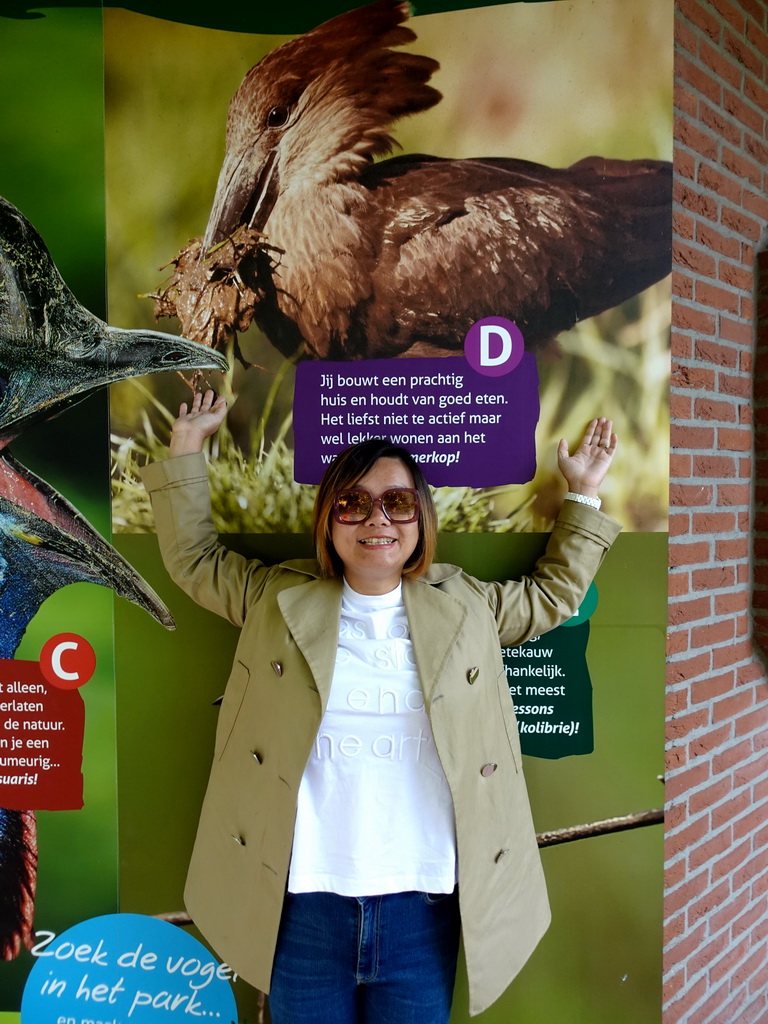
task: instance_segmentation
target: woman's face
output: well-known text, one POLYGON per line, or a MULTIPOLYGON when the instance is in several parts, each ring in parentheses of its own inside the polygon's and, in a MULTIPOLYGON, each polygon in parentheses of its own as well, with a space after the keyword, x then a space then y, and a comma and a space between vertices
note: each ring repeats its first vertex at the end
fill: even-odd
MULTIPOLYGON (((404 524, 390 522, 377 503, 366 521, 355 524, 341 524, 332 518, 331 529, 332 543, 344 567, 344 576, 351 587, 361 594, 383 594, 395 589, 399 584, 404 566, 414 552, 419 540, 419 521, 404 524)), ((354 485, 368 491, 373 498, 381 497, 383 492, 392 487, 415 487, 411 471, 398 459, 385 457, 378 460, 370 470, 354 485)))

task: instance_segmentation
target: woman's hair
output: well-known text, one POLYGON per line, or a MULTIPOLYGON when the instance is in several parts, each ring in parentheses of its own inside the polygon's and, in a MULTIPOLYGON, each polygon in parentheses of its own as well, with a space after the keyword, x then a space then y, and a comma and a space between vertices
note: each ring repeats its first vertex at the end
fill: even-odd
POLYGON ((404 464, 411 473, 420 499, 419 540, 413 553, 404 566, 403 575, 414 578, 423 574, 430 566, 434 557, 437 539, 437 516, 430 489, 424 476, 413 457, 407 450, 383 438, 374 438, 354 445, 341 452, 328 467, 319 486, 313 511, 313 538, 321 573, 325 577, 343 577, 343 565, 332 543, 331 532, 333 502, 336 494, 355 485, 382 458, 394 458, 404 464))

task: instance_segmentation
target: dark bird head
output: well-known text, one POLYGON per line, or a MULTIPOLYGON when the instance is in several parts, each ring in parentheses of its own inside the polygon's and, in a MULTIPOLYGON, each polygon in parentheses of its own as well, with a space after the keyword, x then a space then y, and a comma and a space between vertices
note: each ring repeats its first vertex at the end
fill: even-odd
POLYGON ((0 657, 12 657, 27 625, 45 599, 62 587, 71 583, 85 581, 107 586, 121 596, 143 608, 165 627, 174 628, 173 618, 157 595, 119 554, 60 493, 17 461, 6 448, 0 452, 0 657))
POLYGON ((198 343, 159 332, 123 330, 109 326, 80 305, 61 277, 41 237, 16 207, 0 196, 0 447, 37 419, 50 417, 98 388, 129 377, 175 369, 227 369, 225 357, 198 343))
POLYGON ((262 230, 279 195, 287 190, 306 190, 308 200, 317 188, 357 178, 374 157, 390 152, 395 142, 386 129, 400 117, 427 109, 439 102, 441 94, 426 83, 440 65, 430 58, 391 50, 417 38, 404 24, 411 12, 407 0, 380 0, 369 5, 343 14, 272 51, 248 72, 229 107, 225 158, 204 240, 204 252, 243 223, 262 230))

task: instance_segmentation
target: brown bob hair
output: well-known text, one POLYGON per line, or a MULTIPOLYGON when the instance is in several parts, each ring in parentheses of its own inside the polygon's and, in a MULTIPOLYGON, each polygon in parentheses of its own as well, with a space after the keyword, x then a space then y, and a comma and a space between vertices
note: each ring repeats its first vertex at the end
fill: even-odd
POLYGON ((403 576, 415 578, 427 571, 433 561, 437 539, 437 516, 429 485, 412 455, 405 449, 384 438, 373 438, 354 445, 341 452, 327 468, 318 489, 313 512, 313 538, 322 577, 343 577, 343 565, 332 543, 331 532, 333 501, 337 493, 353 486, 372 469, 380 458, 393 458, 403 463, 411 473, 420 499, 419 538, 415 550, 403 568, 403 576))

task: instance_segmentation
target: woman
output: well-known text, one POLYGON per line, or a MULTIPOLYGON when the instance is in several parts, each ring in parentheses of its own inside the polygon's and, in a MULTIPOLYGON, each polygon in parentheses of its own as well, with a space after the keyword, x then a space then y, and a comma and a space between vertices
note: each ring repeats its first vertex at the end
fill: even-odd
POLYGON ((561 440, 557 459, 570 491, 547 548, 530 577, 503 583, 482 583, 453 566, 433 564, 437 520, 429 490, 412 456, 382 440, 367 441, 342 453, 325 474, 316 499, 314 537, 318 558, 266 566, 222 547, 212 526, 203 443, 223 421, 227 404, 210 391, 182 407, 173 429, 169 459, 144 470, 165 563, 171 575, 195 600, 243 628, 220 714, 214 760, 184 897, 191 915, 221 957, 252 984, 269 992, 274 1024, 444 1024, 449 1016, 460 930, 468 969, 471 1014, 479 1013, 499 997, 529 956, 549 923, 547 897, 522 772, 519 739, 499 649, 550 629, 574 614, 619 526, 598 511, 597 492, 617 448, 610 420, 593 420, 574 455, 561 440))

